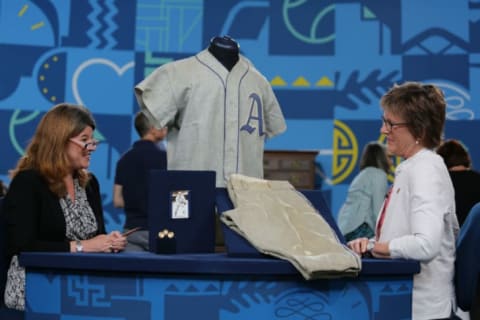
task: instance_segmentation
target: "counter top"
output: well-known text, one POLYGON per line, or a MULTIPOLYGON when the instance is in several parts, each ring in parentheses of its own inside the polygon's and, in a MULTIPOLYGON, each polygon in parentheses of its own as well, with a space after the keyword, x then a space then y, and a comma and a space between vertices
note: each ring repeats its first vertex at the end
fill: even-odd
MULTIPOLYGON (((210 275, 214 274, 233 275, 263 275, 284 276, 300 275, 290 262, 272 257, 258 258, 231 257, 224 253, 186 254, 161 255, 148 252, 132 253, 62 253, 40 252, 25 252, 20 255, 20 264, 28 268, 40 268, 74 270, 95 271, 105 271, 147 273, 199 274, 210 275)), ((362 269, 359 275, 387 276, 394 275, 410 275, 420 272, 420 265, 417 261, 374 259, 362 259, 362 269)))

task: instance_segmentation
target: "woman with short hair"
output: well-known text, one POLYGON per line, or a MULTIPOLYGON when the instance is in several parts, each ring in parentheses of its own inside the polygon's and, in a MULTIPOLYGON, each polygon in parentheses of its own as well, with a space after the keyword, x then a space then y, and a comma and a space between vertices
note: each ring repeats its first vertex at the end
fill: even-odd
POLYGON ((433 150, 440 144, 444 126, 446 103, 442 91, 434 85, 425 85, 413 81, 392 87, 381 99, 381 106, 383 110, 381 133, 386 136, 388 153, 405 159, 396 167, 394 182, 377 221, 375 237, 371 239, 361 238, 348 242, 349 247, 361 255, 369 251, 376 258, 400 258, 420 261, 421 270, 413 278, 412 320, 433 319, 451 319, 455 317, 454 311, 456 307, 454 285, 455 242, 459 227, 455 212, 454 189, 447 169, 442 158, 433 150))

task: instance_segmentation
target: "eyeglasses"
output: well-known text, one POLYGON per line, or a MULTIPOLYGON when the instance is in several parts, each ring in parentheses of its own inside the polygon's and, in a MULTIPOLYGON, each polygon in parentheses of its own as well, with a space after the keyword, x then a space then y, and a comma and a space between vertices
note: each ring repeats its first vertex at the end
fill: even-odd
POLYGON ((388 131, 390 132, 391 131, 396 127, 401 126, 405 126, 411 124, 408 122, 399 122, 395 123, 391 121, 386 119, 382 116, 382 119, 383 123, 388 131))
POLYGON ((79 141, 76 140, 72 138, 69 140, 82 148, 82 149, 86 150, 90 148, 91 148, 95 149, 99 143, 99 141, 94 139, 91 139, 93 140, 87 142, 79 141))

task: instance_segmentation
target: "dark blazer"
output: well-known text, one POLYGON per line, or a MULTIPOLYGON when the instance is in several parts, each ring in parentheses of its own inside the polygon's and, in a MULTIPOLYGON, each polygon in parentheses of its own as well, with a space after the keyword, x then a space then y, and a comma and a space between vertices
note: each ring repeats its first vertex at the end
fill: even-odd
POLYGON ((469 213, 471 209, 476 203, 480 202, 480 172, 473 170, 463 170, 461 171, 449 171, 455 191, 456 212, 458 220, 460 227, 462 226, 469 213))
MULTIPOLYGON (((58 196, 51 192, 44 178, 37 172, 33 170, 26 170, 18 173, 11 181, 8 192, 4 199, 2 211, 7 223, 7 258, 24 251, 51 251, 70 252, 70 239, 65 238, 66 226, 64 215, 60 205, 58 196)), ((105 229, 102 205, 98 181, 92 173, 86 189, 88 201, 96 217, 98 226, 97 234, 105 234, 105 229)))

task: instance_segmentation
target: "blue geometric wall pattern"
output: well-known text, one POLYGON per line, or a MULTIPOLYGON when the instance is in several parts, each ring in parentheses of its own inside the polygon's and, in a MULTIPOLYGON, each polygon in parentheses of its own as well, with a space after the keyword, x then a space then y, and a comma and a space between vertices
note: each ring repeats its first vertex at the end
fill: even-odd
POLYGON ((112 319, 139 320, 162 319, 168 320, 199 319, 225 320, 250 319, 351 319, 353 315, 356 319, 397 320, 410 318, 410 313, 412 282, 408 279, 400 277, 357 278, 353 280, 337 279, 314 281, 285 277, 280 280, 252 276, 218 277, 173 276, 166 274, 152 276, 148 274, 136 275, 131 274, 123 276, 114 273, 104 274, 64 274, 54 271, 47 273, 28 272, 26 291, 30 292, 26 302, 28 319, 112 319))
POLYGON ((349 184, 358 170, 359 153, 367 141, 381 139, 379 98, 393 84, 409 80, 435 83, 444 90, 448 104, 445 137, 462 139, 471 152, 474 167, 480 168, 480 153, 477 140, 470 137, 479 127, 480 99, 480 0, 437 0, 434 7, 429 0, 392 0, 388 1, 358 0, 325 1, 261 0, 37 0, 0 0, 0 133, 3 153, 0 159, 0 179, 9 182, 8 170, 13 168, 26 145, 40 116, 54 104, 64 101, 83 104, 92 110, 98 122, 97 136, 103 141, 92 159, 91 170, 98 176, 101 184, 108 229, 121 228, 124 213, 112 206, 113 172, 117 159, 137 138, 132 126, 132 115, 139 109, 133 94, 134 85, 159 66, 174 60, 194 55, 206 47, 213 36, 229 34, 239 42, 242 53, 253 62, 271 83, 287 120, 288 129, 285 133, 268 141, 266 149, 311 149, 320 151, 317 160, 317 187, 325 191, 335 216, 344 199, 349 184))

